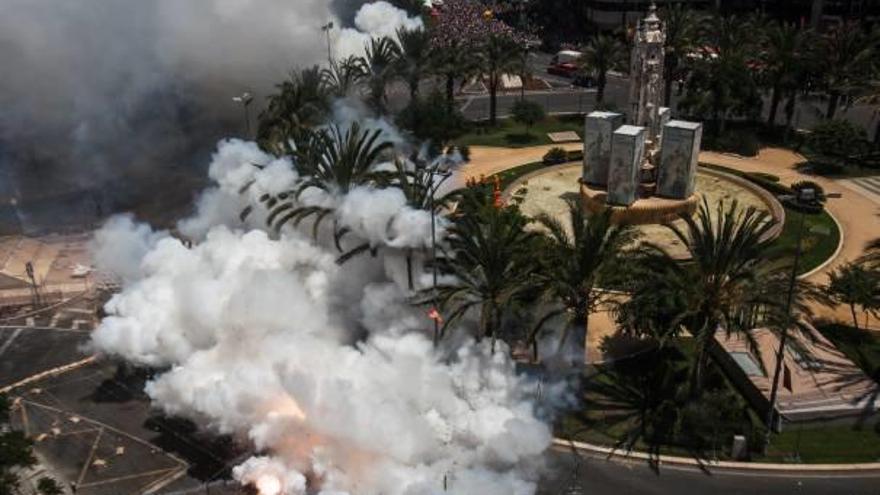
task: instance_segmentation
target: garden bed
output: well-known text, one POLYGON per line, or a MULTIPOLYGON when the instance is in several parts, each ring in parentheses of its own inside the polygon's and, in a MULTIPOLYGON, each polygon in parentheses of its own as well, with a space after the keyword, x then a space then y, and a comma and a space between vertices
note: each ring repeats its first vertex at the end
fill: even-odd
POLYGON ((500 119, 496 125, 492 126, 487 122, 471 123, 468 132, 463 136, 455 140, 455 145, 505 147, 514 148, 553 144, 547 134, 556 132, 575 131, 582 137, 584 124, 582 115, 574 114, 562 116, 549 116, 527 129, 525 125, 509 119, 500 119))

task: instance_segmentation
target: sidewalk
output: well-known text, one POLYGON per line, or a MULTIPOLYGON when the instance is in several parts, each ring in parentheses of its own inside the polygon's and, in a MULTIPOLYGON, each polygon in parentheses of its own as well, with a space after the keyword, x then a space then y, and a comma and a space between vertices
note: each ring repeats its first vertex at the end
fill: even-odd
MULTIPOLYGON (((828 280, 828 274, 843 264, 854 261, 863 254, 866 245, 871 241, 880 237, 880 207, 874 198, 868 197, 857 189, 849 186, 841 181, 802 173, 794 167, 805 160, 803 156, 785 149, 771 148, 763 148, 756 157, 750 158, 713 152, 701 152, 700 162, 728 167, 747 172, 760 172, 769 173, 779 176, 782 183, 789 184, 800 181, 809 180, 817 183, 824 188, 826 193, 840 193, 842 198, 828 200, 826 208, 837 220, 842 227, 843 247, 837 258, 822 269, 810 275, 807 280, 819 284, 825 284, 828 280)), ((819 305, 814 305, 815 316, 846 322, 850 320, 848 309, 843 307, 834 309, 819 305)), ((872 317, 869 324, 873 328, 880 326, 880 320, 872 317)))
POLYGON ((713 471, 762 473, 767 474, 818 474, 831 476, 835 475, 868 475, 880 477, 880 462, 853 464, 787 464, 700 460, 688 457, 682 457, 662 455, 656 456, 637 451, 629 452, 622 449, 616 449, 563 439, 555 438, 553 444, 553 449, 572 449, 587 455, 626 462, 628 461, 653 462, 660 466, 674 466, 713 471))

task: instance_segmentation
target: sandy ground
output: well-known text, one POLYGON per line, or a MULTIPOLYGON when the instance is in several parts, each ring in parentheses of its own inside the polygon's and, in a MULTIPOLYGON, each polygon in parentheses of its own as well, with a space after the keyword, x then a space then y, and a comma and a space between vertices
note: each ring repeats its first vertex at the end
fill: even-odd
MULTIPOLYGON (((827 193, 840 193, 842 198, 828 200, 827 209, 840 223, 844 240, 841 252, 830 264, 810 276, 809 281, 822 284, 827 282, 829 273, 841 265, 856 259, 862 254, 867 243, 880 236, 880 195, 871 194, 846 182, 802 173, 795 166, 805 160, 803 156, 785 149, 765 148, 756 157, 748 158, 735 155, 710 152, 701 152, 700 162, 720 165, 744 171, 769 173, 779 176, 782 182, 788 184, 803 180, 812 180, 821 185, 827 193)), ((461 168, 453 178, 453 185, 462 186, 468 178, 477 178, 481 175, 488 176, 512 168, 540 160, 553 145, 518 149, 482 147, 472 147, 471 152, 471 162, 461 168)), ((603 357, 599 347, 605 338, 615 333, 613 320, 606 312, 591 316, 589 332, 589 358, 593 363, 603 357)), ((832 308, 816 305, 813 309, 817 317, 846 323, 850 321, 849 309, 845 307, 832 308)), ((567 150, 581 149, 581 143, 570 143, 563 146, 567 150)), ((880 329, 880 320, 872 318, 869 324, 874 329, 880 329)))
POLYGON ((544 156, 551 148, 560 147, 568 151, 581 150, 584 146, 579 142, 571 143, 546 145, 524 148, 503 148, 479 146, 471 146, 470 162, 461 167, 451 180, 451 185, 456 188, 463 187, 468 179, 474 178, 478 179, 481 175, 488 176, 498 173, 502 171, 542 160, 544 156))
MULTIPOLYGON (((542 213, 546 213, 561 220, 564 225, 568 225, 568 205, 565 198, 578 196, 578 180, 581 175, 581 164, 574 164, 531 177, 527 182, 526 193, 521 208, 525 214, 534 217, 542 213)), ((723 202, 729 204, 736 200, 742 207, 752 207, 770 213, 769 208, 761 197, 741 185, 701 172, 697 177, 697 191, 713 205, 723 202)), ((675 257, 686 257, 688 252, 671 230, 659 224, 637 226, 642 240, 662 246, 675 257)), ((683 220, 674 222, 680 228, 685 229, 686 225, 683 220)), ((709 211, 714 220, 717 215, 717 210, 713 208, 709 211)))

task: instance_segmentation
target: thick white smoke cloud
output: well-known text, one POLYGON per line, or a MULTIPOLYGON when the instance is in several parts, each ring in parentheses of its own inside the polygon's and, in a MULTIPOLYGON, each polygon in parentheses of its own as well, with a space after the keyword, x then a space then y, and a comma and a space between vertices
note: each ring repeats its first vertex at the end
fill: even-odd
MULTIPOLYGON (((216 186, 202 195, 194 216, 181 222, 178 230, 198 242, 190 249, 166 233, 157 233, 126 218, 111 221, 95 236, 98 266, 126 275, 124 289, 105 306, 109 315, 92 335, 95 348, 140 364, 167 368, 146 386, 149 395, 166 413, 188 417, 218 432, 248 437, 259 454, 234 469, 235 479, 256 485, 264 494, 303 495, 317 491, 324 495, 408 495, 437 494, 530 495, 534 493, 542 454, 552 440, 549 428, 536 414, 535 384, 518 377, 505 350, 492 354, 488 346, 469 340, 437 353, 428 332, 432 325, 423 310, 408 305, 403 248, 420 248, 430 245, 430 214, 409 208, 400 191, 357 188, 347 195, 305 194, 306 201, 332 207, 339 223, 352 229, 353 243, 368 241, 379 249, 377 258, 363 257, 341 266, 334 263, 338 253, 291 227, 274 237, 263 230, 266 211, 259 209, 259 195, 287 190, 300 179, 292 162, 265 154, 254 143, 230 140, 220 142, 209 171, 216 186), (258 206, 244 226, 237 214, 248 204, 258 206), (240 188, 253 180, 245 195, 240 188)), ((417 259, 420 280, 428 279, 417 259)))
POLYGON ((353 28, 345 28, 341 31, 336 48, 336 57, 343 58, 353 55, 359 55, 363 54, 364 47, 372 37, 379 37, 386 36, 395 37, 398 28, 410 30, 424 27, 421 19, 408 17, 407 13, 382 1, 364 5, 356 14, 353 28))

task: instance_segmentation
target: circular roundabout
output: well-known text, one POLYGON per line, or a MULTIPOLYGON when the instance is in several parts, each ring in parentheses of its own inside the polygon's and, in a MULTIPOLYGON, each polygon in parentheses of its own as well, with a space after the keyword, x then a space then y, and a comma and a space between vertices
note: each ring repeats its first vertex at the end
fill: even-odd
MULTIPOLYGON (((782 205, 772 194, 742 178, 714 170, 700 168, 696 178, 696 195, 686 200, 673 200, 655 197, 640 199, 628 207, 612 207, 616 218, 634 225, 640 231, 642 240, 661 246, 675 257, 686 257, 686 249, 671 230, 664 226, 665 221, 684 227, 680 215, 692 214, 704 199, 709 205, 713 217, 718 213, 718 205, 736 202, 744 208, 754 208, 765 212, 776 220, 776 227, 767 233, 770 239, 781 235, 785 219, 785 211, 782 205)), ((567 226, 568 200, 580 199, 585 209, 594 213, 603 210, 606 192, 581 183, 581 163, 569 163, 542 169, 517 179, 503 192, 506 200, 516 197, 524 214, 531 217, 544 213, 560 219, 567 226)))

